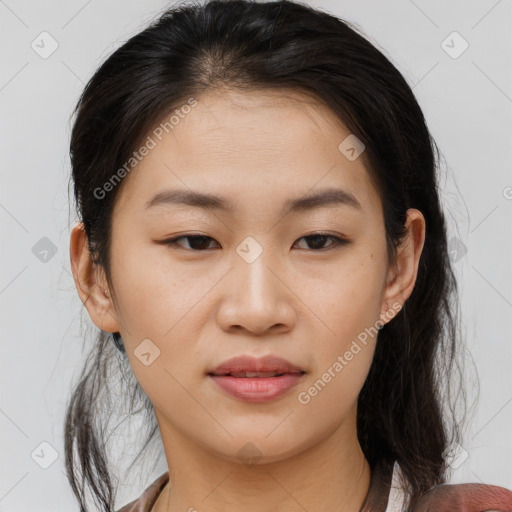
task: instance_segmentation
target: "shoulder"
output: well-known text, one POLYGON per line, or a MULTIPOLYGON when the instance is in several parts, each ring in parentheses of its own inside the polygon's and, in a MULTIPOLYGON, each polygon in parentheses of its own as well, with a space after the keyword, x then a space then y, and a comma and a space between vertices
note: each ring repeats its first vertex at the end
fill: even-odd
POLYGON ((441 512, 455 511, 468 512, 482 512, 489 511, 508 512, 512 511, 512 490, 502 487, 494 485, 479 483, 462 483, 460 484, 444 484, 435 487, 422 496, 412 512, 427 512, 431 510, 435 510, 441 512))
POLYGON ((158 497, 169 480, 169 475, 167 471, 149 485, 139 497, 127 504, 116 512, 150 512, 158 497))
POLYGON ((387 507, 385 512, 479 512, 493 511, 500 512, 512 512, 512 490, 500 486, 478 483, 442 484, 431 489, 422 496, 413 509, 409 509, 409 491, 407 482, 398 463, 395 463, 387 507))

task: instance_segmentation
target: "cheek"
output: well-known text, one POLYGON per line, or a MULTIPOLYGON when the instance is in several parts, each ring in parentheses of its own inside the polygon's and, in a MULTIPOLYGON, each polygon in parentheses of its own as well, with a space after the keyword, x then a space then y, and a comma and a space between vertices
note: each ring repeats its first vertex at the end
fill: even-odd
POLYGON ((304 405, 310 404, 309 411, 315 410, 319 415, 324 408, 332 407, 335 403, 338 411, 338 421, 354 404, 367 376, 374 354, 381 308, 381 300, 385 275, 385 264, 372 251, 364 254, 354 254, 350 261, 346 260, 342 269, 337 273, 333 273, 331 280, 325 280, 325 287, 316 291, 316 296, 311 299, 320 309, 319 317, 328 328, 323 329, 324 334, 320 339, 322 350, 318 350, 315 355, 316 363, 313 373, 306 386, 301 389, 303 395, 299 402, 304 405))
POLYGON ((170 265, 165 256, 165 251, 156 250, 148 246, 137 249, 133 244, 125 247, 121 242, 113 252, 112 276, 117 298, 116 311, 121 319, 129 337, 134 341, 141 336, 163 340, 170 336, 175 325, 191 311, 204 294, 204 290, 211 286, 209 276, 205 275, 195 280, 190 272, 184 273, 182 267, 170 265))
POLYGON ((354 413, 358 397, 366 379, 373 359, 375 344, 375 338, 365 344, 358 341, 350 342, 345 348, 348 350, 341 350, 334 352, 328 362, 311 375, 309 379, 297 393, 297 401, 301 412, 309 418, 314 418, 314 424, 310 423, 312 429, 316 428, 317 423, 327 430, 335 428, 345 421, 348 415, 354 413))
POLYGON ((328 278, 322 279, 322 284, 311 288, 312 290, 308 295, 312 308, 330 329, 325 331, 331 340, 345 341, 354 336, 366 328, 375 325, 380 316, 382 295, 385 278, 385 268, 383 263, 371 253, 361 254, 354 253, 351 258, 343 261, 338 268, 330 272, 328 278))
POLYGON ((375 263, 369 256, 366 260, 361 260, 351 268, 350 272, 339 274, 327 284, 325 289, 319 294, 317 303, 322 305, 321 319, 328 329, 323 329, 324 335, 316 338, 322 346, 315 353, 315 366, 309 378, 297 393, 297 401, 311 416, 328 425, 339 424, 353 408, 370 369, 376 346, 380 313, 380 303, 383 266, 375 263))

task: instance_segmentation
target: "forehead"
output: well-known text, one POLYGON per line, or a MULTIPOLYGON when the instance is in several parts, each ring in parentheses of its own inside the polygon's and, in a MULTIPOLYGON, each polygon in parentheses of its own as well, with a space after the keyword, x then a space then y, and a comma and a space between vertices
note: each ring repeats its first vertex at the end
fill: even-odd
POLYGON ((223 89, 208 91, 195 98, 196 106, 180 110, 179 106, 162 118, 148 134, 152 148, 124 179, 123 190, 117 202, 117 210, 127 205, 140 211, 154 193, 170 187, 229 196, 242 207, 248 201, 262 205, 274 202, 283 203, 289 198, 331 186, 341 186, 354 194, 361 203, 374 203, 378 196, 365 165, 364 154, 351 162, 338 147, 351 133, 330 109, 313 98, 293 90, 266 90, 236 91, 223 89))

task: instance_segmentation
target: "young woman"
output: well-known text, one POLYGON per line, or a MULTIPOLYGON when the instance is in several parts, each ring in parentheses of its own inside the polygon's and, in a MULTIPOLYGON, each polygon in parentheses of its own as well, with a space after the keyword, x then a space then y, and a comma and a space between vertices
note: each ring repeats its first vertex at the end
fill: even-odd
POLYGON ((72 176, 79 220, 71 234, 71 263, 77 291, 100 333, 69 401, 65 441, 67 474, 82 511, 90 510, 87 492, 102 512, 115 510, 115 492, 104 415, 115 410, 129 418, 142 411, 149 442, 159 431, 169 469, 121 511, 258 512, 455 511, 512 510, 512 491, 487 484, 447 484, 448 451, 460 441, 461 427, 449 392, 458 338, 456 285, 447 250, 446 226, 437 191, 438 152, 410 86, 388 59, 345 21, 297 2, 214 1, 174 7, 112 54, 89 81, 78 104, 71 139, 72 176))

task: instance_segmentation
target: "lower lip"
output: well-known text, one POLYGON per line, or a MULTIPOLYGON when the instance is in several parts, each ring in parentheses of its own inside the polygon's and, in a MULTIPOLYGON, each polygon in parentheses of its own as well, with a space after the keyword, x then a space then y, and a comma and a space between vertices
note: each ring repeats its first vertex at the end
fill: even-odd
POLYGON ((273 377, 247 377, 243 378, 228 376, 209 376, 217 385, 230 395, 247 402, 260 403, 268 402, 276 399, 284 395, 294 387, 299 384, 304 374, 298 373, 291 373, 273 377))

